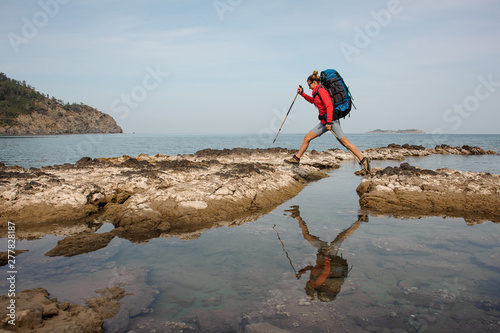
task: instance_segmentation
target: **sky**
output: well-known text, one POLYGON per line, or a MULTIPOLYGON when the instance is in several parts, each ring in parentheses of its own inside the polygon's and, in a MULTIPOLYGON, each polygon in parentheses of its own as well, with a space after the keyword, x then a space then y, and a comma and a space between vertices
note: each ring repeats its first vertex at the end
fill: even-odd
POLYGON ((300 84, 308 91, 306 79, 314 70, 337 69, 350 88, 356 108, 341 124, 345 133, 362 133, 376 129, 417 129, 436 134, 500 133, 500 0, 363 0, 355 1, 317 0, 309 2, 294 0, 121 0, 0 0, 0 71, 17 80, 24 80, 38 91, 69 103, 84 103, 112 116, 126 133, 255 133, 271 135, 277 132, 290 109, 281 133, 306 133, 318 123, 316 109, 299 95, 290 110, 300 84))

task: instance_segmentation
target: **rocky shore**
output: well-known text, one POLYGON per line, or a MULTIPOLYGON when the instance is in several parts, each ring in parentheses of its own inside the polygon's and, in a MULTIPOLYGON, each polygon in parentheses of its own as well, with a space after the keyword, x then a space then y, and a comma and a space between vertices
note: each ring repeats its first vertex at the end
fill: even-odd
MULTIPOLYGON (((292 166, 283 163, 283 159, 296 152, 280 148, 266 149, 250 149, 236 148, 220 150, 203 149, 194 154, 173 156, 161 155, 140 155, 136 157, 124 156, 113 158, 82 158, 76 163, 28 169, 0 164, 0 228, 5 227, 10 220, 20 227, 17 235, 20 239, 41 237, 47 233, 66 236, 92 233, 105 222, 111 222, 116 228, 112 232, 126 238, 156 237, 160 236, 195 237, 205 230, 214 226, 238 224, 253 220, 299 193, 307 182, 329 176, 323 170, 338 168, 343 160, 353 159, 352 155, 343 150, 331 149, 323 152, 309 151, 302 159, 300 166, 292 166)), ((407 169, 393 169, 390 177, 387 171, 376 173, 361 184, 358 191, 362 197, 360 202, 363 207, 386 212, 405 205, 380 196, 381 191, 393 188, 398 192, 414 194, 415 182, 422 183, 426 176, 431 181, 436 178, 448 179, 455 177, 457 182, 464 182, 460 173, 450 171, 443 177, 442 172, 411 172, 407 169)), ((408 157, 441 154, 475 155, 496 153, 476 147, 453 147, 442 145, 428 150, 421 146, 399 145, 392 144, 387 147, 368 149, 364 152, 373 160, 402 160, 408 157)), ((465 192, 449 186, 439 188, 442 197, 434 196, 437 201, 450 201, 446 198, 468 196, 463 198, 469 200, 475 196, 484 195, 484 188, 470 185, 465 192)), ((466 205, 464 212, 476 212, 493 199, 488 198, 483 204, 474 206, 466 205)), ((480 176, 483 182, 491 180, 494 189, 496 175, 480 176)), ((422 206, 422 210, 436 209, 435 204, 422 206)), ((430 192, 422 185, 418 185, 428 198, 430 192)), ((454 214, 455 208, 446 206, 447 212, 454 214)), ((102 240, 108 240, 112 236, 101 236, 102 240)), ((435 193, 437 185, 430 186, 435 193)))
POLYGON ((338 167, 338 160, 329 153, 315 153, 299 167, 285 165, 282 161, 290 152, 280 149, 258 150, 232 149, 234 150, 202 150, 193 155, 168 156, 162 155, 153 156, 143 155, 133 158, 128 156, 98 159, 82 158, 78 163, 39 168, 0 167, 0 226, 6 226, 8 221, 14 222, 20 227, 17 236, 21 238, 31 238, 47 232, 60 235, 72 235, 90 232, 105 221, 113 223, 116 233, 123 233, 125 238, 148 234, 155 238, 162 234, 196 237, 197 232, 218 225, 240 224, 254 219, 294 196, 304 187, 305 182, 320 179, 328 175, 320 169, 338 167))
MULTIPOLYGON (((124 156, 113 158, 83 158, 76 163, 28 169, 0 164, 0 228, 4 235, 8 221, 16 222, 16 238, 21 239, 39 238, 47 234, 65 236, 46 256, 73 256, 98 250, 107 246, 114 237, 126 238, 134 242, 143 242, 155 237, 177 237, 181 239, 195 239, 208 228, 236 225, 256 219, 299 193, 308 183, 329 176, 325 171, 339 168, 343 160, 353 160, 352 155, 343 150, 333 149, 322 152, 310 151, 302 158, 300 167, 284 164, 283 159, 296 152, 280 148, 268 149, 236 149, 203 150, 194 154, 173 156, 159 155, 124 156), (112 231, 95 233, 105 223, 112 223, 114 227, 112 231)), ((360 172, 363 177, 357 191, 360 196, 360 208, 373 213, 400 216, 416 216, 439 215, 464 217, 470 224, 485 219, 500 223, 500 176, 487 173, 462 172, 449 169, 425 170, 403 163, 399 167, 375 168, 370 176, 360 172)), ((145 290, 147 273, 142 267, 129 272, 120 272, 119 285, 108 284, 109 288, 96 290, 97 296, 88 298, 85 306, 50 299, 48 291, 41 288, 19 292, 17 319, 19 328, 39 332, 65 330, 88 332, 101 332, 105 326, 118 332, 132 318, 154 301, 154 290, 145 290)), ((452 147, 444 145, 429 149, 419 146, 393 145, 363 151, 373 160, 403 160, 408 157, 442 154, 471 155, 497 154, 477 147, 452 147)), ((96 280, 112 281, 117 272, 96 272, 96 280)), ((2 296, 0 302, 4 314, 8 297, 2 296)), ((7 327, 3 321, 0 330, 7 327)))
MULTIPOLYGON (((125 332, 131 319, 143 314, 150 307, 159 291, 147 284, 148 270, 142 266, 132 265, 126 268, 119 269, 115 268, 103 270, 90 274, 91 281, 76 281, 73 285, 59 287, 66 290, 66 295, 71 295, 69 300, 60 301, 56 298, 51 298, 49 291, 43 288, 31 289, 16 292, 16 310, 15 327, 7 322, 11 319, 8 307, 12 298, 7 295, 0 296, 0 332, 4 332, 3 329, 20 332, 79 332, 83 333, 90 332, 94 333, 103 332, 125 332), (95 285, 95 295, 88 295, 84 293, 92 289, 95 285), (96 286, 108 286, 104 288, 96 286)), ((177 323, 168 323, 172 328, 180 328, 177 323)), ((171 333, 177 331, 172 329, 171 333)))
POLYGON ((364 179, 357 189, 360 199, 360 206, 372 212, 387 214, 403 217, 440 216, 462 217, 470 224, 488 220, 495 222, 500 222, 500 175, 483 172, 479 173, 473 172, 463 172, 446 168, 431 170, 423 169, 411 166, 406 162, 397 167, 388 167, 383 170, 377 170, 370 178, 364 179))

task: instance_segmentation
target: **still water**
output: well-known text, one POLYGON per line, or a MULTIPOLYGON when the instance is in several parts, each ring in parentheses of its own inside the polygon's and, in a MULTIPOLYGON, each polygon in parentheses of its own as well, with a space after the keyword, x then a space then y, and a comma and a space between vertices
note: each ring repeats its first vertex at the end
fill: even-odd
MULTIPOLYGON (((39 239, 17 241, 17 250, 29 249, 17 257, 17 290, 44 287, 60 301, 85 304, 85 299, 96 295, 95 290, 122 284, 131 293, 122 300, 122 309, 115 319, 107 322, 107 332, 125 332, 131 329, 140 332, 246 332, 256 323, 264 323, 292 332, 445 332, 500 331, 500 230, 498 225, 487 221, 472 226, 459 218, 426 217, 411 219, 369 215, 360 210, 356 188, 362 179, 353 174, 359 167, 352 161, 344 161, 341 168, 330 172, 330 177, 310 184, 296 196, 257 220, 240 226, 215 228, 186 238, 158 238, 138 243, 116 237, 104 249, 72 257, 49 257, 45 255, 64 237, 49 235, 39 239)), ((138 135, 113 135, 20 137, 0 137, 0 163, 30 167, 74 162, 84 156, 97 157, 148 154, 184 154, 207 148, 267 148, 272 139, 255 136, 220 136, 138 135)), ((444 143, 454 146, 469 145, 500 151, 500 135, 477 135, 436 137, 428 135, 387 135, 353 134, 348 138, 362 149, 386 146, 391 143, 420 144, 427 148, 444 143)), ((446 167, 467 171, 500 173, 499 156, 435 156, 407 159, 410 164, 431 169, 446 167)), ((298 148, 303 135, 281 134, 276 146, 298 148)), ((321 138, 312 142, 311 149, 339 148, 333 138, 321 138)), ((399 161, 373 161, 372 166, 399 166, 399 161)), ((104 224, 98 232, 103 233, 112 230, 112 224, 104 224)), ((0 290, 7 290, 7 279, 0 279, 0 290)), ((7 249, 6 239, 0 239, 0 248, 7 249)))
MULTIPOLYGON (((0 162, 9 165, 18 165, 26 168, 68 163, 74 163, 84 156, 95 158, 104 157, 113 157, 125 155, 134 156, 141 154, 155 155, 160 154, 170 155, 185 154, 192 154, 199 150, 207 148, 218 149, 241 147, 246 148, 266 148, 279 147, 291 149, 298 149, 302 142, 304 134, 294 134, 282 133, 273 145, 274 135, 234 134, 230 135, 174 134, 98 134, 76 135, 30 136, 0 136, 0 162)), ((361 149, 384 147, 392 143, 401 144, 421 145, 428 149, 443 144, 454 146, 478 146, 486 150, 493 150, 500 153, 500 135, 453 135, 409 134, 364 134, 347 134, 348 139, 361 149)), ((315 149, 322 151, 332 148, 342 148, 332 135, 325 135, 312 141, 309 150, 315 149)))
MULTIPOLYGON (((341 168, 330 173, 330 177, 308 185, 300 194, 254 222, 230 228, 224 227, 208 230, 196 239, 185 241, 174 238, 156 238, 140 245, 115 237, 107 247, 92 253, 67 258, 43 256, 63 237, 49 236, 36 240, 18 242, 18 249, 30 249, 18 257, 18 290, 42 287, 59 299, 84 304, 84 299, 95 295, 94 290, 120 283, 133 284, 137 292, 144 296, 144 304, 136 300, 135 313, 128 313, 126 324, 137 331, 169 331, 175 321, 184 323, 184 332, 244 332, 248 325, 264 322, 294 332, 376 332, 386 328, 395 332, 399 329, 409 332, 460 332, 500 330, 500 230, 498 225, 490 222, 469 226, 464 220, 436 217, 409 219, 367 215, 360 211, 355 190, 361 179, 352 173, 358 168, 353 162, 344 162, 341 168)), ((98 232, 110 231, 111 225, 104 225, 98 232)), ((107 330, 122 331, 115 324, 107 330)), ((6 283, 2 281, 0 288, 6 291, 6 283)), ((395 162, 376 162, 389 165, 395 162)), ((0 246, 7 247, 3 239, 0 246)))

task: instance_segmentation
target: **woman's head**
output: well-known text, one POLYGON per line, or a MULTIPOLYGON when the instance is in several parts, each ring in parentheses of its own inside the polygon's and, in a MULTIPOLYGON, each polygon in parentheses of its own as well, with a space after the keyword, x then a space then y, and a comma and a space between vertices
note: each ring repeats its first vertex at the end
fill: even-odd
POLYGON ((311 86, 315 86, 320 83, 320 78, 318 74, 318 71, 315 70, 312 75, 311 75, 307 78, 307 82, 309 86, 309 87, 314 88, 311 86))
POLYGON ((315 82, 320 82, 320 78, 318 74, 318 71, 315 70, 313 73, 313 74, 310 75, 307 80, 308 82, 317 81, 315 82))

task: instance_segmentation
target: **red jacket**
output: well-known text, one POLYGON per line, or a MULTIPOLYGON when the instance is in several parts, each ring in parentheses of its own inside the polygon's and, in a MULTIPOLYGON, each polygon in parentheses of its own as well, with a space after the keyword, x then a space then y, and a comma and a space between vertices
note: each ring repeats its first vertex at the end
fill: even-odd
POLYGON ((319 115, 322 116, 327 115, 327 120, 321 119, 321 124, 329 123, 333 123, 333 114, 334 108, 329 94, 327 90, 319 85, 313 89, 313 97, 309 96, 304 92, 302 92, 302 97, 308 101, 316 106, 319 112, 319 115), (317 90, 319 95, 314 96, 317 90))

